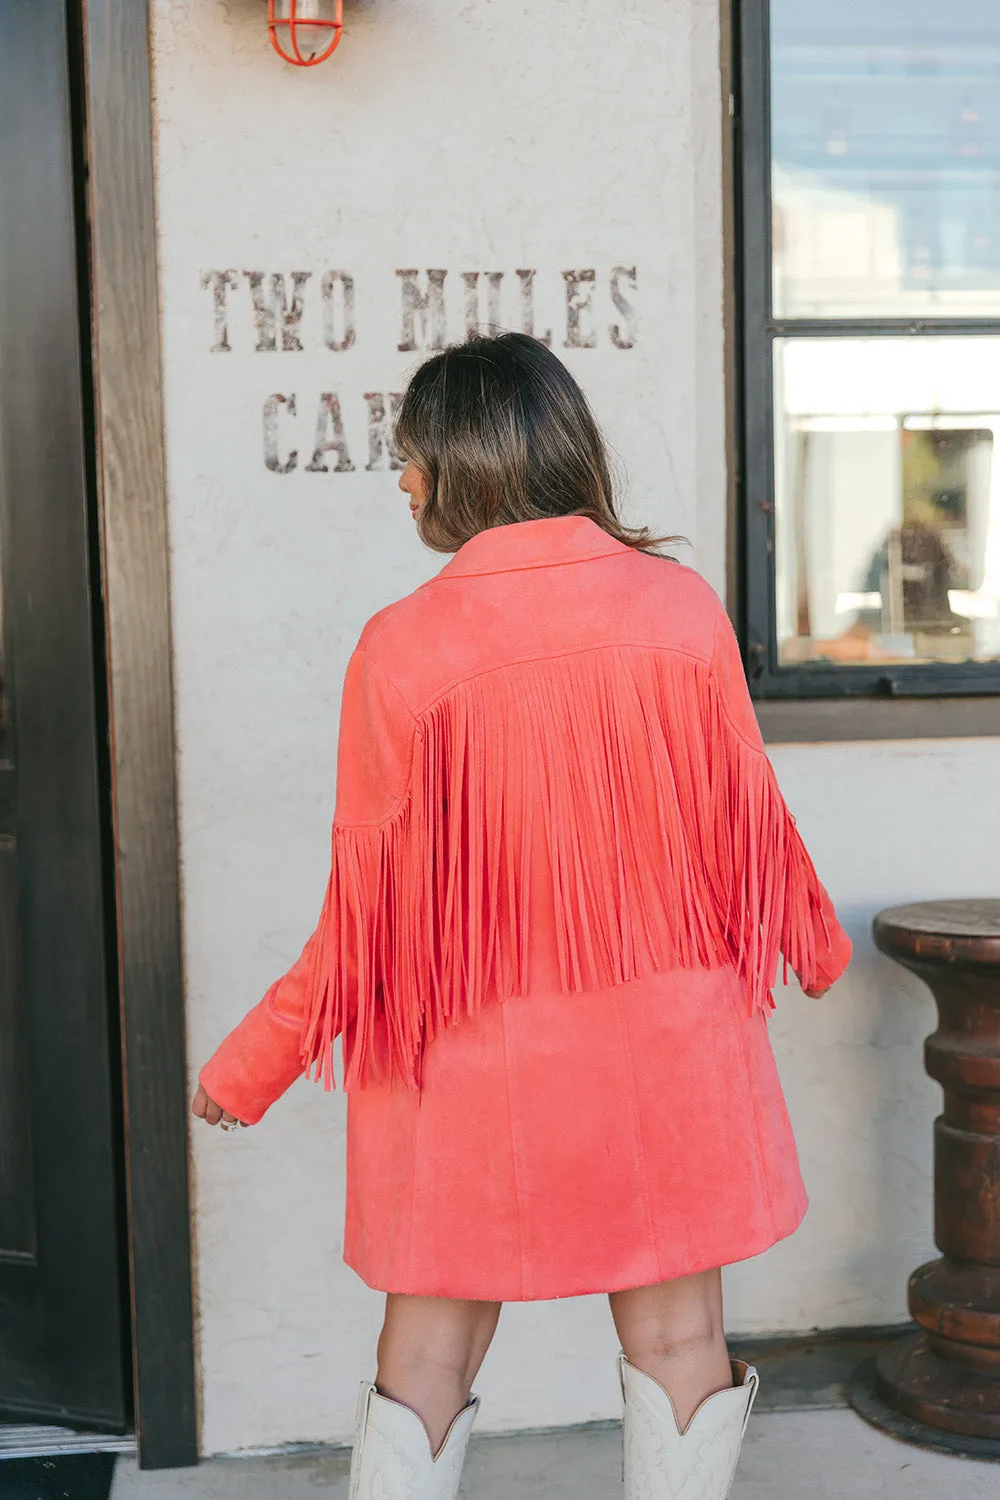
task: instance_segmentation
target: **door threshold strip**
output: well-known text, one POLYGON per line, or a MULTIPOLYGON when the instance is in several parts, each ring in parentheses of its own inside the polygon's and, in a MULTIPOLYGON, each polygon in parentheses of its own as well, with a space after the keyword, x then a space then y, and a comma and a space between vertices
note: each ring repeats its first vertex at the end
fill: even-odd
POLYGON ((0 1421, 0 1460, 33 1458, 73 1454, 98 1453, 130 1454, 135 1452, 136 1446, 134 1435, 90 1434, 52 1425, 24 1425, 0 1421))

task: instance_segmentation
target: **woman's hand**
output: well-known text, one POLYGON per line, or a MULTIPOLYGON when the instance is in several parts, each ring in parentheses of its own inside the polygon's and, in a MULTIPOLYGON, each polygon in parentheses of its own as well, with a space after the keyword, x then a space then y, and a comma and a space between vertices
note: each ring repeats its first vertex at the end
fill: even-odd
POLYGON ((823 986, 825 987, 810 989, 804 989, 803 993, 809 998, 817 1000, 821 999, 829 993, 831 986, 823 986))
POLYGON ((207 1125, 214 1126, 220 1123, 231 1128, 244 1123, 236 1120, 234 1116, 225 1111, 214 1101, 209 1096, 200 1082, 193 1097, 191 1108, 193 1114, 197 1117, 204 1120, 207 1125))

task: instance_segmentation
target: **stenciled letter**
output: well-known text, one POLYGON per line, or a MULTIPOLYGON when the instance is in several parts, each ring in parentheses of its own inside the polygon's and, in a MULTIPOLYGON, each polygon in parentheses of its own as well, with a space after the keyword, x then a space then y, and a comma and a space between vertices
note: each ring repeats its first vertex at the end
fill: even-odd
POLYGON ((518 269, 516 273, 520 283, 520 331, 529 336, 535 338, 545 346, 550 348, 552 341, 551 329, 544 334, 536 334, 535 329, 534 284, 536 273, 535 269, 518 269))
POLYGON ((501 296, 504 272, 485 272, 488 287, 487 304, 487 325, 484 330, 480 317, 479 298, 479 272, 464 272, 462 276, 464 287, 464 317, 466 338, 473 338, 483 335, 494 337, 501 332, 501 296))
POLYGON ((229 341, 227 309, 227 292, 238 287, 238 272, 234 269, 206 271, 201 276, 201 289, 211 289, 213 298, 215 342, 210 346, 212 352, 231 352, 231 345, 229 341))
POLYGON ((355 284, 353 276, 342 270, 330 270, 324 274, 321 289, 323 305, 324 341, 331 351, 342 352, 352 347, 356 341, 355 316, 355 284), (336 290, 339 285, 341 291, 339 320, 337 305, 336 290))
POLYGON ((333 473, 345 473, 355 471, 351 460, 344 428, 339 397, 335 392, 323 392, 320 396, 318 408, 314 451, 311 462, 306 466, 306 473, 327 473, 331 471, 325 460, 325 454, 334 453, 338 456, 333 473))
POLYGON ((621 289, 623 281, 633 293, 637 286, 637 274, 636 267, 615 266, 612 271, 611 280, 611 296, 613 304, 624 320, 622 324, 611 323, 609 330, 613 345, 619 349, 630 349, 635 346, 637 335, 636 315, 633 303, 626 298, 621 289))
POLYGON ((412 352, 419 349, 440 350, 446 346, 446 323, 444 299, 444 285, 447 272, 441 269, 427 270, 427 292, 421 292, 418 279, 420 272, 416 269, 403 269, 395 271, 401 286, 401 329, 398 347, 401 352, 412 352), (419 318, 419 337, 416 323, 419 318))
POLYGON ((275 352, 278 348, 278 330, 280 326, 282 352, 300 352, 303 346, 299 337, 299 329, 303 310, 302 291, 312 273, 307 271, 291 271, 293 291, 290 306, 284 273, 267 274, 261 271, 245 270, 243 274, 249 282, 257 332, 256 352, 275 352))
POLYGON ((366 466, 366 472, 390 470, 402 471, 406 465, 395 445, 393 433, 393 424, 403 398, 401 393, 390 393, 388 400, 389 406, 387 415, 386 395, 378 392, 368 392, 364 396, 368 409, 368 442, 369 460, 366 466))
POLYGON ((296 449, 291 449, 287 459, 283 464, 279 458, 278 443, 278 427, 279 407, 285 406, 289 415, 296 416, 296 399, 294 394, 289 396, 280 393, 269 396, 264 402, 263 415, 263 446, 265 466, 272 472, 280 474, 288 474, 297 467, 298 453, 296 449))
POLYGON ((596 334, 593 328, 583 328, 583 313, 591 313, 596 272, 592 269, 563 271, 566 288, 566 348, 592 348, 596 346, 596 334))

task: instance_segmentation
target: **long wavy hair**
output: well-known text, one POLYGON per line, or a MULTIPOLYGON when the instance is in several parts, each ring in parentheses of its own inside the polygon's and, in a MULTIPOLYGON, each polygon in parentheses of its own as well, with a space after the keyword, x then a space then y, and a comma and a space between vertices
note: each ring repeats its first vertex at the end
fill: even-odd
POLYGON ((418 532, 427 547, 451 554, 480 531, 517 522, 570 515, 589 517, 615 539, 638 550, 655 551, 684 540, 625 525, 618 516, 609 462, 601 433, 583 391, 565 365, 539 341, 517 332, 453 345, 423 363, 410 381, 395 422, 395 441, 402 456, 416 464, 427 481, 428 495, 418 517, 418 532))

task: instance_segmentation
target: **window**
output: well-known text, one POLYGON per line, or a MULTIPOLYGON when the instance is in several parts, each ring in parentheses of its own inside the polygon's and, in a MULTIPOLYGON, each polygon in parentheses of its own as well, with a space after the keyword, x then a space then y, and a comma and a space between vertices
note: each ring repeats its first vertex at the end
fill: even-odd
POLYGON ((748 666, 756 695, 773 698, 1000 693, 1000 7, 995 0, 840 0, 742 0, 739 8, 742 367, 744 428, 741 477, 748 666))

